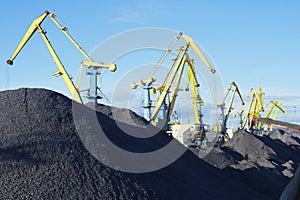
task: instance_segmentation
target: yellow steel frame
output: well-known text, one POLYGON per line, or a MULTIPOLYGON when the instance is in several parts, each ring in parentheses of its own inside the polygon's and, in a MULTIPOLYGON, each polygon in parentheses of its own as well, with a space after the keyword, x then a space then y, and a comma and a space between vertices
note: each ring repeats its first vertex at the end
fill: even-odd
POLYGON ((263 101, 262 96, 263 92, 261 87, 260 87, 257 93, 252 87, 250 91, 250 92, 252 95, 252 97, 246 113, 244 114, 243 119, 243 123, 242 127, 243 129, 246 127, 248 119, 250 119, 249 123, 249 127, 258 127, 258 121, 262 112, 264 111, 263 101), (254 123, 253 125, 253 120, 255 120, 254 123))
POLYGON ((72 43, 83 55, 87 60, 82 62, 82 66, 98 68, 107 68, 113 71, 117 70, 115 64, 105 65, 102 63, 95 63, 91 58, 84 50, 67 31, 66 27, 61 25, 55 17, 56 14, 45 11, 44 13, 34 20, 23 37, 21 41, 15 50, 12 55, 7 61, 8 64, 13 65, 13 62, 17 56, 32 36, 37 30, 41 35, 54 61, 57 66, 59 71, 53 74, 55 76, 62 76, 74 100, 82 104, 83 102, 80 95, 78 90, 80 83, 80 77, 82 73, 82 69, 81 68, 78 80, 77 89, 75 86, 67 72, 58 56, 46 35, 46 33, 41 26, 42 22, 49 16, 52 20, 58 27, 66 36, 72 43))
POLYGON ((170 46, 154 68, 152 72, 150 74, 145 80, 141 80, 137 83, 132 83, 131 86, 132 89, 135 89, 140 86, 144 84, 150 84, 154 82, 155 80, 153 77, 156 72, 172 50, 175 46, 181 37, 185 40, 186 44, 191 47, 194 52, 198 55, 203 62, 208 68, 211 72, 211 73, 215 73, 216 70, 215 70, 206 57, 203 52, 199 49, 197 45, 193 40, 193 39, 186 35, 181 32, 174 38, 176 39, 172 42, 170 46))
POLYGON ((168 118, 171 116, 175 105, 176 99, 178 95, 179 87, 182 77, 182 76, 184 69, 185 65, 185 61, 187 57, 187 54, 185 54, 183 60, 180 64, 180 68, 178 73, 176 82, 172 93, 170 99, 169 107, 167 115, 167 119, 168 118))
MULTIPOLYGON (((279 112, 280 111, 286 115, 287 115, 286 109, 284 108, 283 103, 283 102, 277 99, 278 100, 273 101, 269 101, 265 106, 265 108, 266 108, 270 106, 271 106, 269 110, 265 116, 265 118, 269 118, 275 120, 276 120, 277 117, 279 112), (275 108, 275 112, 273 116, 274 117, 270 117, 272 113, 274 110, 275 108)), ((269 126, 270 128, 271 131, 273 127, 273 124, 272 124, 269 126)), ((262 122, 261 127, 263 124, 262 122)))
POLYGON ((210 73, 215 73, 216 70, 213 67, 207 59, 206 57, 193 40, 193 39, 188 36, 184 34, 182 34, 183 39, 186 41, 186 42, 193 50, 201 59, 204 63, 209 69, 212 72, 210 73))
POLYGON ((230 113, 232 109, 233 102, 236 94, 237 94, 240 100, 242 107, 245 103, 239 90, 238 87, 235 82, 231 82, 230 87, 229 87, 225 96, 221 104, 217 105, 217 106, 222 108, 220 109, 224 109, 225 105, 225 102, 230 92, 232 92, 232 96, 231 97, 225 113, 224 112, 224 117, 222 126, 223 132, 225 131, 227 123, 230 113))
MULTIPOLYGON (((176 58, 174 62, 173 61, 173 66, 175 62, 176 63, 174 69, 173 70, 171 75, 166 77, 166 79, 168 80, 164 81, 163 85, 158 88, 158 89, 162 90, 162 92, 157 101, 155 108, 154 108, 150 118, 151 122, 152 121, 156 118, 158 113, 162 106, 166 98, 172 84, 181 66, 182 70, 180 70, 180 72, 179 77, 180 75, 181 77, 183 68, 182 63, 184 63, 185 55, 186 52, 189 46, 187 44, 185 47, 180 49, 178 54, 176 57, 177 59, 178 55, 180 55, 179 60, 176 62, 176 58)), ((174 98, 174 100, 170 100, 175 102, 175 96, 171 96, 174 98)), ((173 93, 177 93, 177 91, 173 91, 173 93)), ((169 68, 172 69, 173 67, 169 68)))
MULTIPOLYGON (((169 107, 167 117, 170 117, 174 107, 178 91, 179 86, 183 72, 185 64, 189 65, 188 66, 188 85, 191 83, 193 103, 194 106, 195 124, 200 124, 202 123, 200 119, 199 112, 197 104, 197 99, 201 99, 198 89, 199 85, 196 78, 194 65, 193 61, 189 59, 188 55, 186 52, 189 47, 197 54, 206 66, 207 66, 211 73, 215 73, 215 70, 203 53, 196 44, 193 39, 184 34, 180 32, 172 43, 148 77, 144 80, 141 80, 136 83, 131 83, 131 88, 135 89, 142 85, 150 85, 157 80, 153 77, 163 62, 175 46, 181 37, 183 38, 186 43, 185 49, 181 48, 168 72, 162 85, 158 86, 155 90, 161 90, 162 92, 158 98, 155 106, 150 118, 150 121, 154 121, 166 98, 172 84, 177 74, 177 80, 175 84, 174 90, 172 92, 169 103, 169 107)), ((205 103, 201 100, 201 106, 205 103)))
POLYGON ((195 71, 195 67, 193 61, 194 60, 189 59, 188 55, 187 54, 188 60, 187 58, 188 68, 188 76, 186 90, 189 90, 189 86, 191 86, 192 92, 193 105, 195 121, 195 124, 202 124, 202 122, 200 116, 201 112, 200 114, 198 108, 198 102, 196 101, 200 100, 200 106, 204 106, 204 102, 201 98, 199 91, 199 87, 200 85, 197 80, 195 71))

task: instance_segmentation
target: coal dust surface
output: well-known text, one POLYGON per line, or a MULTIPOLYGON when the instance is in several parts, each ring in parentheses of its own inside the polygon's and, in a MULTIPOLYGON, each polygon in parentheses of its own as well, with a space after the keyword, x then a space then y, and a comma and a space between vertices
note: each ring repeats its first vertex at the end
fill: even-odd
POLYGON ((243 130, 239 130, 234 135, 232 139, 220 146, 214 147, 208 155, 204 159, 205 161, 218 168, 235 180, 241 183, 246 183, 248 187, 257 192, 268 196, 273 199, 278 199, 285 187, 293 176, 300 162, 300 141, 299 139, 284 131, 280 130, 274 130, 269 135, 263 136, 257 136, 243 130))
MULTIPOLYGON (((94 138, 93 131, 79 132, 74 120, 74 114, 72 110, 72 100, 58 93, 43 89, 34 89, 22 88, 22 89, 0 92, 0 192, 1 199, 267 199, 273 196, 249 186, 246 180, 243 182, 231 177, 232 172, 236 177, 240 172, 233 168, 227 172, 204 161, 188 150, 173 163, 158 170, 145 173, 129 173, 109 167, 92 155, 81 139, 94 138)), ((123 128, 119 128, 118 123, 122 123, 126 130, 136 135, 150 132, 156 128, 149 127, 146 122, 133 114, 134 125, 121 115, 129 110, 118 110, 119 119, 115 120, 109 115, 109 106, 98 106, 97 111, 93 110, 86 106, 78 104, 82 112, 80 116, 81 122, 80 127, 89 130, 90 123, 89 114, 95 115, 104 132, 110 140, 124 150, 139 153, 150 152, 162 148, 171 142, 172 138, 163 132, 159 132, 150 138, 144 138, 134 137, 126 133, 123 128)), ((218 161, 224 168, 230 164, 234 165, 244 159, 255 159, 254 155, 242 151, 231 156, 228 161, 218 161)), ((284 160, 280 160, 280 166, 270 161, 262 161, 267 167, 280 168, 281 172, 289 166, 293 167, 293 163, 287 162, 294 159, 287 156, 284 160)), ((272 160, 276 152, 266 146, 266 153, 256 150, 260 154, 268 154, 272 160)), ((245 172, 250 176, 257 177, 256 173, 260 173, 253 162, 254 171, 245 172)), ((274 141, 270 139, 271 141, 259 142, 259 145, 274 141)), ((266 183, 266 179, 271 177, 265 176, 263 187, 266 183)), ((97 152, 101 155, 109 152, 97 152)), ((286 149, 285 144, 282 144, 282 149, 286 149)), ((138 166, 142 163, 133 163, 132 164, 138 166)), ((279 182, 277 187, 282 188, 279 182)), ((183 146, 178 143, 178 147, 183 146)), ((260 146, 255 146, 257 150, 260 146)))

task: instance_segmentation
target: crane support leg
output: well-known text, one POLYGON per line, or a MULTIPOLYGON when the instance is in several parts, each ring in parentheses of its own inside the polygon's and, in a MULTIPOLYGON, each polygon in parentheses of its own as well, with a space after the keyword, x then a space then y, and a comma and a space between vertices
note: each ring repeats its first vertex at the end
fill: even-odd
POLYGON ((147 84, 144 84, 144 88, 143 86, 144 92, 144 99, 143 103, 144 113, 144 118, 148 121, 150 121, 151 113, 151 104, 150 93, 151 85, 147 84))
POLYGON ((81 104, 83 103, 83 102, 78 91, 72 81, 70 77, 64 67, 62 63, 56 53, 48 39, 44 30, 39 26, 37 26, 38 28, 38 30, 47 46, 53 59, 57 66, 59 70, 59 73, 56 73, 62 76, 66 84, 69 89, 72 96, 74 100, 81 104))

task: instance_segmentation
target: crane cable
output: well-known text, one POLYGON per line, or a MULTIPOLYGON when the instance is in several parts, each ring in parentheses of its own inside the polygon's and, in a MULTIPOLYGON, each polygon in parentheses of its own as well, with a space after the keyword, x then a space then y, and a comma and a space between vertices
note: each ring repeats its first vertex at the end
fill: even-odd
POLYGON ((10 77, 10 70, 8 66, 6 69, 6 81, 5 85, 6 91, 9 87, 10 77))

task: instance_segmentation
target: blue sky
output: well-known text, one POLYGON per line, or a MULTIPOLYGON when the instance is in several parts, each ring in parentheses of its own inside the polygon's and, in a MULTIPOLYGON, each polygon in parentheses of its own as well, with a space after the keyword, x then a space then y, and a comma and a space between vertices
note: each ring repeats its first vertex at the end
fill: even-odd
MULTIPOLYGON (((55 72, 56 68, 42 40, 39 35, 35 35, 16 59, 13 67, 7 67, 6 62, 22 37, 32 20, 47 10, 55 13, 60 21, 69 28, 69 31, 89 53, 100 43, 113 35, 130 29, 148 27, 159 27, 181 31, 190 36, 196 41, 209 53, 222 77, 225 87, 232 81, 236 81, 245 96, 251 87, 263 87, 266 94, 266 99, 282 99, 289 113, 289 117, 284 119, 299 123, 300 109, 300 91, 299 84, 300 66, 299 62, 300 46, 300 5, 299 1, 273 1, 269 0, 263 1, 158 1, 151 0, 131 1, 101 1, 97 0, 75 1, 66 0, 62 1, 31 1, 14 0, 1 2, 2 9, 0 15, 1 19, 0 66, 0 90, 11 89, 22 87, 43 87, 55 90, 68 95, 68 91, 61 78, 51 78, 51 73, 55 72)), ((79 64, 83 58, 48 19, 43 25, 48 33, 49 38, 71 76, 76 77, 78 72, 79 64)))

